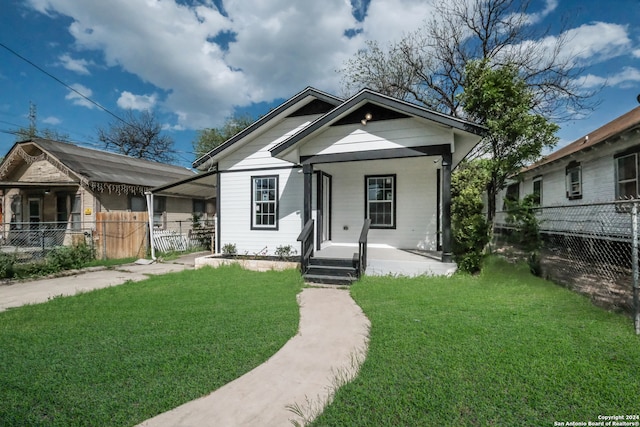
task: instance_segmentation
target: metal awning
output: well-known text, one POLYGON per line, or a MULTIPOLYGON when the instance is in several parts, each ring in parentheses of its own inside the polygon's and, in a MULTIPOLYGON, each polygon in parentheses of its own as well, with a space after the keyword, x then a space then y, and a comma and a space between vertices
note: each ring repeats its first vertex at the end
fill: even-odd
POLYGON ((149 191, 155 195, 190 198, 203 199, 210 199, 216 197, 216 190, 218 179, 218 174, 216 170, 203 173, 194 176, 161 186, 153 188, 149 191))

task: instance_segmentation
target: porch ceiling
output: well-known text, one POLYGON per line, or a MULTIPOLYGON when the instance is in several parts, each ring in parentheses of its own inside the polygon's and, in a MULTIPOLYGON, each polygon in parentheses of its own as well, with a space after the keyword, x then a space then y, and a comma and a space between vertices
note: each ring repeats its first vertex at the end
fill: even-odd
POLYGON ((158 187, 152 189, 151 192, 156 195, 203 199, 215 198, 218 176, 216 171, 199 174, 195 176, 158 187))

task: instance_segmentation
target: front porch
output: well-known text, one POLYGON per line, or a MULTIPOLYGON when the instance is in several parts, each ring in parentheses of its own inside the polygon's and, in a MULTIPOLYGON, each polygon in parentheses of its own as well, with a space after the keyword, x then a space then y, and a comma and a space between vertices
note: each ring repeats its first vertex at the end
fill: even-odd
MULTIPOLYGON (((423 275, 452 275, 456 270, 456 263, 441 261, 441 252, 409 250, 398 249, 387 245, 369 244, 367 250, 366 275, 379 276, 406 276, 413 277, 423 275)), ((322 249, 314 253, 315 258, 349 259, 358 258, 358 246, 351 244, 339 244, 323 245, 322 249)))

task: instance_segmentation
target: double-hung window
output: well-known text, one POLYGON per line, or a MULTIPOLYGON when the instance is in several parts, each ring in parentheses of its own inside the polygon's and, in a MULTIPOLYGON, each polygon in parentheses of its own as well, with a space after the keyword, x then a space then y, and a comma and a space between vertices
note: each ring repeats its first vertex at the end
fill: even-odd
POLYGON ((632 153, 615 158, 616 174, 616 198, 634 198, 638 197, 638 153, 632 153))
POLYGON ((69 223, 71 230, 81 230, 81 213, 82 215, 81 196, 78 194, 62 194, 57 197, 56 204, 57 208, 56 217, 59 228, 66 228, 69 223))
POLYGON ((571 200, 578 199, 582 198, 581 167, 580 163, 575 161, 568 164, 566 171, 566 197, 571 200))
POLYGON ((251 228, 255 229, 278 230, 278 176, 254 176, 252 179, 252 211, 251 228))
POLYGON ((396 175, 384 175, 382 176, 365 176, 366 195, 365 218, 371 219, 371 228, 396 228, 396 175))
POLYGON ((543 186, 542 188, 543 181, 541 176, 540 176, 533 178, 533 203, 537 206, 541 206, 543 201, 543 186))
MULTIPOLYGON (((166 228, 165 220, 166 220, 166 196, 155 196, 153 199, 153 221, 154 227, 162 229, 166 228)), ((131 196, 129 202, 131 212, 147 212, 147 202, 145 196, 135 196, 131 196)))

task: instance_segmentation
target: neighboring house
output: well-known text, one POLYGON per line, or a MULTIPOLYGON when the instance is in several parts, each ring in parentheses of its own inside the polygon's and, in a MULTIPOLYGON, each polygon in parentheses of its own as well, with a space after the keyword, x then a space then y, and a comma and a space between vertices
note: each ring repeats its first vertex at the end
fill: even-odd
MULTIPOLYGON (((240 254, 273 254, 278 247, 299 248, 298 237, 310 219, 314 219, 315 250, 334 245, 357 245, 365 218, 372 219, 368 242, 395 248, 431 251, 442 250, 442 260, 451 260, 450 191, 451 171, 479 141, 483 130, 480 126, 366 89, 346 100, 308 87, 267 114, 246 129, 195 161, 193 166, 203 171, 203 180, 217 176, 215 187, 218 214, 216 248, 218 253, 226 245, 235 245, 240 254)), ((152 190, 159 195, 171 186, 152 190)))
MULTIPOLYGON (((192 171, 182 167, 154 162, 98 150, 81 147, 67 143, 43 139, 33 139, 14 144, 0 165, 0 188, 2 192, 3 234, 6 240, 10 238, 11 230, 30 229, 44 227, 71 230, 86 230, 95 227, 96 212, 133 211, 147 212, 145 191, 162 184, 195 175, 192 171)), ((176 219, 188 220, 193 211, 206 212, 206 204, 204 198, 194 200, 174 197, 157 197, 154 204, 154 222, 156 227, 162 228, 168 222, 176 219)))
POLYGON ((640 194, 640 106, 632 110, 549 155, 521 171, 519 182, 513 183, 504 191, 504 196, 512 198, 521 198, 528 194, 535 194, 539 206, 575 205, 584 203, 613 201, 623 198, 637 198, 640 194))

